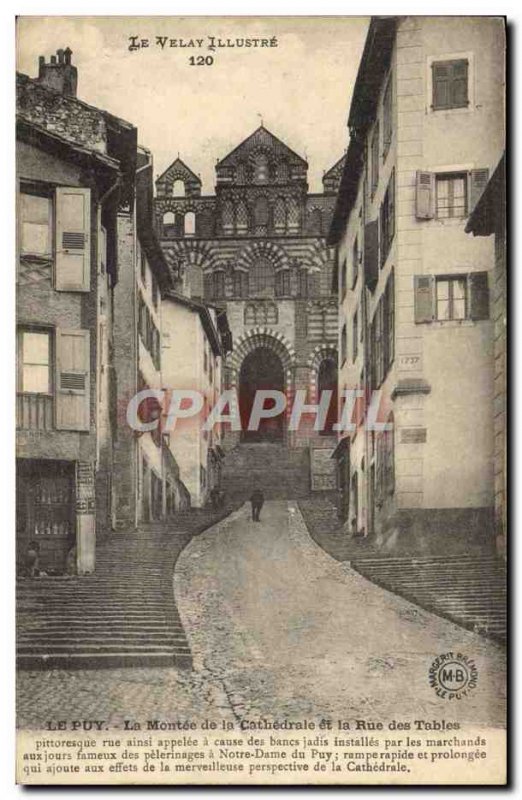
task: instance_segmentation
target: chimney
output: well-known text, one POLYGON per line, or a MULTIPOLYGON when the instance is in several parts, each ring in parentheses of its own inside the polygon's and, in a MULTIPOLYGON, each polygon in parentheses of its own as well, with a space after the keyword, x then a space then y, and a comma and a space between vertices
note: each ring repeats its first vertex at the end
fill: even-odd
POLYGON ((65 50, 61 48, 57 50, 57 54, 50 57, 50 61, 47 64, 44 56, 39 56, 39 68, 38 81, 43 85, 65 95, 76 97, 77 91, 77 68, 71 64, 72 51, 68 46, 65 50))

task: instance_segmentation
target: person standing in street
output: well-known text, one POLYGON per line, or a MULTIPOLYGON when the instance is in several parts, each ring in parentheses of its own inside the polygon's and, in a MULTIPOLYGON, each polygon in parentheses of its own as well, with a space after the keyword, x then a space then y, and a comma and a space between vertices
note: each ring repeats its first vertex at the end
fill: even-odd
POLYGON ((250 499, 251 504, 252 508, 252 521, 260 521, 260 514, 262 507, 264 503, 264 496, 261 490, 257 489, 252 492, 250 499))

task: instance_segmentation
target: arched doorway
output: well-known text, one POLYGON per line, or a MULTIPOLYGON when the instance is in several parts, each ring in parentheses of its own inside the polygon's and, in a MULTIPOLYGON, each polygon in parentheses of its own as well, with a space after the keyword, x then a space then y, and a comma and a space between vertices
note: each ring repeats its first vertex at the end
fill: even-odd
MULTIPOLYGON (((284 412, 275 417, 261 420, 257 431, 248 431, 248 425, 255 396, 257 389, 284 391, 284 369, 280 358, 274 351, 266 347, 257 347, 246 356, 241 366, 239 400, 242 429, 242 440, 251 442, 270 441, 276 441, 282 439, 284 430, 284 412)), ((273 401, 266 400, 264 407, 269 408, 273 407, 273 401)))
POLYGON ((333 432, 333 426, 337 419, 338 406, 337 395, 337 366, 335 361, 331 358, 326 358, 320 364, 318 374, 318 389, 319 401, 324 390, 330 390, 332 393, 325 425, 321 433, 323 435, 331 435, 333 432))

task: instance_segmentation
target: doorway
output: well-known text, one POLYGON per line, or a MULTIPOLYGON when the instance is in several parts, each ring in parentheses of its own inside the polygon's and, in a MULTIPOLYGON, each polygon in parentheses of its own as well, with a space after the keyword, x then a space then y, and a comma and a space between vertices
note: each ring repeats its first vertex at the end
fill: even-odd
MULTIPOLYGON (((285 411, 272 418, 261 419, 258 430, 249 432, 248 425, 256 391, 261 390, 273 390, 284 392, 284 370, 280 357, 270 349, 265 347, 258 347, 245 357, 240 372, 240 385, 239 400, 242 434, 242 441, 249 442, 278 441, 283 440, 285 411)), ((273 408, 274 404, 272 400, 267 400, 264 405, 265 409, 273 408)))

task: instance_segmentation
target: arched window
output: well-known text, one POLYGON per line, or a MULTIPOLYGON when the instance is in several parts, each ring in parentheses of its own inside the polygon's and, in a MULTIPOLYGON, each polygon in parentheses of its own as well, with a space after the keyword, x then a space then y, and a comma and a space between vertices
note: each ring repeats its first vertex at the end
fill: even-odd
POLYGON ((246 298, 248 295, 248 273, 242 270, 235 270, 233 274, 233 293, 235 297, 242 298, 246 298))
POLYGON ((194 212, 190 211, 185 214, 184 219, 184 232, 185 236, 194 236, 196 229, 196 216, 194 212))
POLYGON ((178 179, 174 181, 172 189, 172 193, 174 197, 185 197, 186 193, 184 180, 178 179))
POLYGON ((300 220, 299 209, 297 202, 294 198, 289 198, 287 205, 287 230, 291 233, 295 233, 299 231, 300 220))
POLYGON ((163 235, 167 237, 174 236, 176 235, 176 221, 174 212, 170 211, 164 212, 162 223, 163 221, 163 235))
POLYGON ((286 206, 284 198, 281 197, 276 199, 274 206, 274 230, 276 234, 284 234, 286 230, 286 206))
POLYGON ((223 270, 216 270, 212 275, 212 297, 216 299, 223 299, 225 296, 225 274, 223 270))
POLYGON ((289 269, 281 269, 276 274, 276 296, 280 297, 291 296, 291 275, 289 269))
POLYGON ((222 225, 224 234, 227 235, 233 234, 234 231, 235 217, 234 207, 232 202, 228 200, 224 200, 222 207, 222 225))
POLYGON ((250 294, 254 296, 269 297, 274 295, 274 268, 271 262, 265 258, 259 258, 255 263, 250 274, 250 294))
POLYGON ((269 215, 269 208, 268 201, 266 197, 258 197, 255 203, 254 210, 254 215, 255 223, 256 227, 260 226, 264 227, 268 225, 269 215))
POLYGON ((268 158, 265 154, 261 153, 256 157, 255 164, 255 182, 260 184, 267 183, 269 178, 269 165, 268 158))
POLYGON ((248 223, 249 221, 248 210, 245 203, 242 201, 240 201, 237 206, 236 213, 236 232, 239 234, 246 234, 248 231, 248 223))

